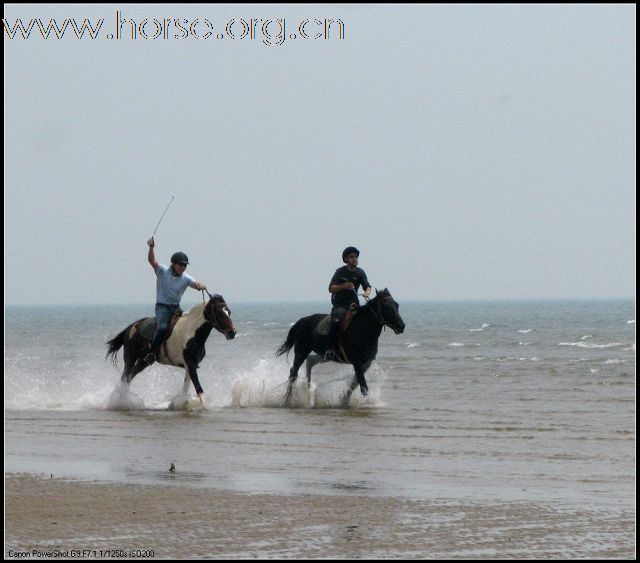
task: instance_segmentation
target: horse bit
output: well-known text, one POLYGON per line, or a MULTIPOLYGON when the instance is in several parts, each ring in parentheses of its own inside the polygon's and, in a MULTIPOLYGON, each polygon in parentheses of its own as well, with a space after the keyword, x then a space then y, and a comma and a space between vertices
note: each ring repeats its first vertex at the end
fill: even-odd
MULTIPOLYGON (((207 308, 205 305, 205 312, 204 316, 207 321, 217 330, 221 330, 221 326, 217 323, 215 319, 215 315, 212 315, 212 318, 210 319, 207 318, 207 308)), ((202 292, 203 303, 205 303, 205 296, 204 298, 205 291, 212 301, 214 297, 207 289, 203 289, 202 292)), ((224 301, 220 301, 222 302, 219 304, 225 305, 224 301)))
POLYGON ((393 298, 389 295, 377 301, 376 305, 378 310, 378 315, 373 308, 369 309, 369 310, 383 327, 389 326, 387 321, 382 313, 381 306, 382 301, 393 298))

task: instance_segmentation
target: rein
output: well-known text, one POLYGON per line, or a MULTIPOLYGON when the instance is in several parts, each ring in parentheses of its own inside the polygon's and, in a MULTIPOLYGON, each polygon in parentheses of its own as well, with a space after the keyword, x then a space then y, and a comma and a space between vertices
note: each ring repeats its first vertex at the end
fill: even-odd
POLYGON ((377 314, 373 307, 366 309, 371 312, 381 325, 386 328, 388 326, 387 322, 382 313, 381 309, 381 305, 382 301, 393 298, 389 295, 384 297, 376 302, 376 306, 378 310, 377 314))
POLYGON ((203 302, 204 304, 205 300, 205 292, 209 297, 209 298, 213 299, 213 295, 211 295, 209 291, 206 289, 205 289, 201 290, 201 291, 203 302))
MULTIPOLYGON (((216 321, 215 319, 215 315, 212 315, 212 319, 208 319, 206 314, 207 310, 207 306, 205 304, 205 308, 203 312, 203 315, 206 321, 210 323, 216 330, 220 331, 221 327, 220 326, 216 321)), ((203 304, 204 303, 206 302, 205 297, 205 293, 208 295, 211 300, 215 297, 206 289, 205 289, 200 291, 202 291, 203 304)))

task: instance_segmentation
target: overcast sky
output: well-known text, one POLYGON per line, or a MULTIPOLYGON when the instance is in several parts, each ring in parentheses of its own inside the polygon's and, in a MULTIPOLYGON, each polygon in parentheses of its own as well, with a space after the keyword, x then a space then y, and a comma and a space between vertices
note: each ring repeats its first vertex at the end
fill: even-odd
MULTIPOLYGON (((405 5, 43 5, 5 5, 4 70, 5 303, 13 304, 54 303, 154 303, 156 278, 146 260, 147 242, 172 195, 176 196, 157 232, 157 258, 164 264, 177 249, 189 254, 188 272, 233 303, 251 301, 328 300, 327 285, 347 245, 361 249, 360 263, 375 288, 388 287, 397 300, 631 297, 635 296, 636 5, 405 5), (63 39, 42 39, 35 24, 28 39, 8 35, 19 17, 26 29, 33 18, 62 25, 65 18, 105 20, 96 39, 76 39, 69 27, 63 39), (324 32, 324 19, 342 20, 344 38, 334 22, 328 39, 313 37, 324 32), (123 37, 113 39, 117 9, 124 20, 123 37), (136 39, 131 38, 131 19, 138 25, 136 39), (276 37, 284 19, 285 42, 276 37)), ((196 302, 198 293, 189 289, 182 303, 196 302)))

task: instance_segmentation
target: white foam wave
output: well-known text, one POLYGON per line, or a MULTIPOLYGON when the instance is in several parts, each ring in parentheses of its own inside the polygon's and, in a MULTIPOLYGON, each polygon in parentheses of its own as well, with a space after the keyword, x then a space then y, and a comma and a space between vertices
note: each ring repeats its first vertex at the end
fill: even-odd
POLYGON ((527 334, 531 332, 533 330, 531 329, 520 329, 516 332, 523 334, 527 334))
POLYGON ((479 328, 470 329, 471 332, 476 332, 483 331, 483 330, 491 325, 487 323, 483 323, 481 327, 479 328))
POLYGON ((582 341, 578 342, 561 342, 557 344, 560 346, 573 346, 583 348, 587 348, 600 349, 618 347, 624 345, 623 343, 615 342, 603 344, 591 343, 582 341))

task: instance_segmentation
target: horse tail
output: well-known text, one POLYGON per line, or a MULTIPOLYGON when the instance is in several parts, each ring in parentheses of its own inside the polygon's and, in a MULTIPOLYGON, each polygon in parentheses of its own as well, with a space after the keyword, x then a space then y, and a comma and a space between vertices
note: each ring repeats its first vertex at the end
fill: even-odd
POLYGON ((122 347, 124 343, 124 339, 129 327, 127 327, 120 333, 115 337, 107 342, 108 348, 105 358, 111 357, 110 359, 112 364, 115 366, 117 365, 117 354, 118 350, 122 347))
POLYGON ((292 326, 288 334, 286 341, 280 346, 276 352, 276 358, 286 353, 288 354, 293 347, 296 341, 298 331, 301 323, 305 319, 300 319, 292 326))

